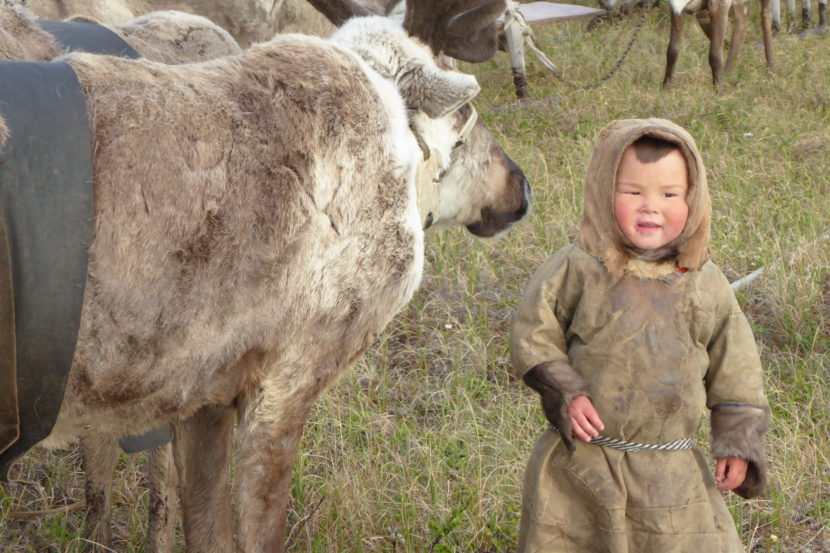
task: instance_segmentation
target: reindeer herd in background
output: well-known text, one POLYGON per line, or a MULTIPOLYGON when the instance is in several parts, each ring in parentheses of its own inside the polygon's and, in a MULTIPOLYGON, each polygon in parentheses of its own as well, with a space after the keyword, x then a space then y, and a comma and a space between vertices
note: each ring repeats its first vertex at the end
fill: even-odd
MULTIPOLYGON (((186 2, 168 0, 4 0, 6 4, 24 4, 40 17, 47 19, 61 19, 76 15, 93 15, 103 24, 120 24, 129 19, 150 11, 182 8, 207 18, 230 32, 244 49, 254 43, 270 39, 275 33, 296 32, 328 37, 336 28, 329 18, 322 15, 324 0, 249 0, 242 2, 225 3, 212 0, 192 0, 186 2)), ((694 15, 710 42, 709 62, 714 85, 720 84, 723 72, 729 72, 734 65, 745 36, 750 0, 665 0, 668 5, 671 19, 663 87, 670 86, 680 50, 683 26, 683 14, 694 15), (728 56, 724 65, 723 50, 730 16, 733 23, 728 56)), ((781 0, 760 0, 762 37, 767 67, 773 71, 772 32, 781 30, 781 0)), ((388 15, 396 13, 403 17, 406 0, 347 0, 349 5, 362 14, 388 15)), ((649 3, 645 0, 625 0, 616 7, 617 1, 598 0, 599 6, 611 12, 626 12, 635 5, 642 7, 649 3)), ((811 23, 811 0, 801 0, 801 28, 807 30, 811 23)), ((827 29, 826 16, 827 0, 818 0, 818 33, 827 29)), ((789 28, 793 30, 796 17, 796 0, 786 0, 789 28)), ((344 12, 332 14, 333 18, 344 17, 344 12)))

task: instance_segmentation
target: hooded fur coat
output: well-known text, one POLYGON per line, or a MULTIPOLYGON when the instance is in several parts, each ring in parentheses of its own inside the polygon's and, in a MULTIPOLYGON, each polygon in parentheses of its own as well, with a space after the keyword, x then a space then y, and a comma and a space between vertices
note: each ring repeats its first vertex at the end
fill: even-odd
MULTIPOLYGON (((707 257, 711 208, 704 169, 692 136, 666 120, 616 121, 602 130, 587 172, 584 213, 576 243, 561 250, 539 268, 529 284, 516 313, 511 341, 513 371, 520 377, 538 365, 551 362, 564 398, 588 394, 606 427, 601 435, 639 443, 658 444, 696 435, 706 407, 712 410, 713 456, 749 459, 748 477, 736 492, 747 498, 761 493, 765 478, 763 440, 770 412, 762 388, 761 366, 752 332, 723 274, 707 257), (677 144, 689 167, 689 214, 683 233, 652 262, 653 252, 636 252, 621 232, 614 217, 613 202, 616 171, 624 149, 642 135, 652 135, 677 144)), ((624 553, 661 552, 740 552, 743 548, 721 493, 717 489, 701 450, 627 452, 577 441, 571 452, 553 427, 538 438, 526 471, 519 543, 519 553, 590 552, 624 553)))

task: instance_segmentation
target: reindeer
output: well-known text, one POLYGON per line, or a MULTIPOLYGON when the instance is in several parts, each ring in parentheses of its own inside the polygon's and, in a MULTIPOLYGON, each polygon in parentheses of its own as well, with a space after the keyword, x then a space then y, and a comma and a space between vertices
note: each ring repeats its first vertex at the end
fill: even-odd
MULTIPOLYGON (((457 2, 448 10, 422 4, 407 12, 405 28, 431 45, 431 52, 374 20, 352 22, 331 42, 279 37, 238 57, 171 69, 155 64, 75 54, 67 58, 84 88, 94 120, 97 217, 81 331, 64 403, 49 442, 56 445, 76 435, 121 435, 142 431, 164 420, 175 420, 182 481, 185 531, 191 551, 231 549, 228 473, 230 431, 234 408, 239 410, 243 452, 237 483, 240 548, 245 551, 281 551, 290 469, 307 412, 317 395, 356 358, 418 285, 423 244, 420 233, 430 214, 418 213, 412 187, 421 150, 409 130, 403 102, 437 123, 478 91, 462 76, 434 68, 430 56, 445 52, 458 57, 482 58, 495 50, 495 30, 490 23, 504 6, 489 1, 461 14, 472 2, 457 2), (232 194, 226 196, 224 182, 206 181, 204 172, 192 174, 152 141, 191 140, 204 134, 215 147, 233 143, 233 154, 216 158, 232 194), (134 104, 152 119, 125 126, 134 104), (295 101, 307 106, 287 115, 308 114, 280 122, 279 110, 292 109, 295 101), (132 196, 119 190, 140 190, 144 208, 132 212, 132 196), (333 115, 313 107, 336 97, 333 115), (270 95, 292 92, 290 99, 271 104, 270 95), (179 211, 173 220, 162 206, 166 200, 179 211), (147 130, 165 109, 163 127, 147 130), (194 202, 202 193, 191 182, 212 191, 210 196, 194 202), (144 267, 139 275, 123 271, 134 264, 144 267), (309 124, 289 139, 279 134, 309 124), (329 134, 328 120, 339 122, 337 134, 329 134), (188 135, 176 134, 176 119, 188 135), (225 232, 203 234, 217 225, 225 232), (386 49, 385 55, 373 56, 374 48, 386 49), (245 118, 253 108, 257 118, 245 118)), ((486 236, 520 218, 527 209, 525 193, 521 202, 507 211, 481 210, 467 228, 486 236)), ((451 142, 436 145, 437 179, 451 160, 451 142)), ((213 154, 203 149, 191 163, 209 162, 213 154)))
MULTIPOLYGON (((524 176, 469 107, 465 106, 451 116, 462 135, 453 151, 451 165, 438 183, 427 180, 419 186, 419 210, 426 214, 425 226, 444 227, 480 220, 478 212, 486 216, 485 206, 498 204, 504 196, 526 194, 527 185, 524 176), (479 198, 477 206, 470 198, 479 198)), ((153 12, 110 27, 143 55, 167 63, 179 63, 210 57, 210 53, 229 54, 240 52, 238 46, 225 32, 204 18, 178 12, 153 12), (222 52, 231 41, 236 52, 222 52)), ((117 438, 109 435, 95 434, 80 441, 86 476, 87 536, 90 542, 109 545, 111 541, 111 502, 112 470, 118 458, 117 438)), ((151 452, 151 504, 149 520, 148 551, 166 551, 172 546, 176 512, 174 496, 176 476, 169 446, 162 446, 151 452)), ((0 44, 0 59, 50 59, 58 55, 60 47, 21 10, 0 7, 0 35, 7 29, 17 33, 5 48, 0 44), (23 54, 37 47, 44 48, 38 56, 23 54)), ((481 234, 498 232, 498 224, 477 222, 470 232, 481 234)), ((430 175, 427 165, 437 163, 437 155, 430 156, 428 150, 419 173, 430 175)), ((422 147, 429 150, 436 137, 426 134, 422 147)), ((98 22, 84 16, 72 16, 73 20, 98 22)), ((414 126, 422 126, 429 121, 423 119, 414 126)), ((132 439, 127 447, 136 447, 132 439)))
MULTIPOLYGON (((671 83, 673 71, 679 52, 681 40, 684 13, 695 14, 710 42, 709 59, 714 86, 718 86, 721 82, 723 65, 723 47, 729 13, 732 12, 734 23, 731 43, 725 69, 729 72, 733 66, 743 40, 748 16, 748 0, 669 0, 671 23, 669 44, 667 50, 667 61, 663 87, 668 88, 671 83)), ((770 0, 761 0, 761 19, 765 54, 767 66, 771 72, 774 68, 771 39, 772 41, 770 0)))

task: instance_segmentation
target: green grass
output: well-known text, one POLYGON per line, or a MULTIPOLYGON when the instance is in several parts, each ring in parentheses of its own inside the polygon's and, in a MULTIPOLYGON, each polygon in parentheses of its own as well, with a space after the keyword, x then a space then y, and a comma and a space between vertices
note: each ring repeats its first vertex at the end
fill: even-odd
MULTIPOLYGON (((695 135, 708 168, 714 206, 712 256, 732 280, 764 265, 767 271, 738 297, 756 333, 765 368, 766 387, 774 417, 768 443, 770 486, 764 498, 747 502, 732 497, 728 503, 749 552, 829 552, 830 546, 830 240, 824 238, 830 231, 830 35, 774 38, 777 74, 766 73, 755 13, 736 69, 717 92, 711 85, 705 38, 689 18, 672 90, 660 90, 669 23, 664 8, 649 13, 640 38, 619 73, 597 89, 582 92, 561 85, 529 55, 529 89, 535 101, 515 105, 509 63, 505 53, 479 66, 463 66, 478 76, 484 88, 477 102, 481 115, 534 185, 535 199, 531 217, 499 241, 478 241, 460 230, 430 234, 423 287, 368 354, 321 399, 309 422, 292 484, 291 552, 510 552, 515 548, 524 464, 534 441, 545 425, 535 394, 508 375, 507 338, 511 314, 533 268, 570 240, 580 216, 583 174, 598 130, 614 118, 657 116, 673 119, 695 135)), ((20 477, 38 484, 0 489, 0 541, 3 551, 76 551, 81 546, 82 511, 32 516, 23 521, 10 519, 9 512, 54 509, 83 497, 83 483, 76 452, 33 452, 22 462, 20 477)), ((542 47, 570 81, 591 82, 610 68, 636 24, 636 17, 586 33, 585 20, 547 25, 536 29, 542 47)), ((144 459, 124 457, 119 467, 115 531, 117 551, 141 551, 146 503, 144 459)))

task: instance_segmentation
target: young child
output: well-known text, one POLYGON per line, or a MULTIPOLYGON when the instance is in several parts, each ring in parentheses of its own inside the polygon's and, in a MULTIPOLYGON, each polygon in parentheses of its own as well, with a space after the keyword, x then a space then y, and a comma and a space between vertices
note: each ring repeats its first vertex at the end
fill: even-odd
POLYGON ((518 552, 697 553, 739 552, 744 551, 720 490, 732 490, 746 498, 759 495, 765 486, 764 440, 770 413, 763 391, 760 362, 752 333, 723 274, 708 258, 710 204, 704 167, 694 140, 685 130, 664 119, 614 121, 601 131, 587 172, 583 216, 575 243, 555 253, 534 275, 517 310, 510 344, 514 372, 541 395, 542 409, 552 425, 536 442, 526 470, 518 552), (712 451, 717 462, 714 482, 702 452, 693 445, 706 406, 711 410, 712 451))

